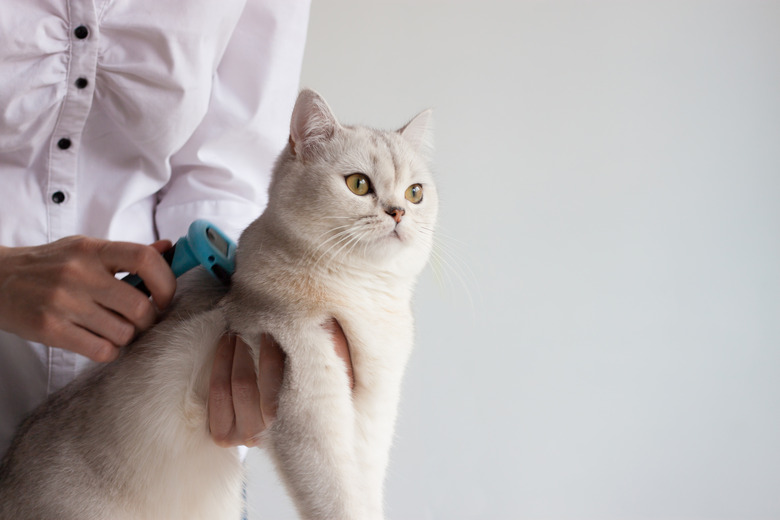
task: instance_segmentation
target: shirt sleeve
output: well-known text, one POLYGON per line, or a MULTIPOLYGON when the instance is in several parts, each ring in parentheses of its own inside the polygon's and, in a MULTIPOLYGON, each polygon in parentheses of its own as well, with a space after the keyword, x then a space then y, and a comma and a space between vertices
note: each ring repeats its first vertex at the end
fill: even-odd
POLYGON ((230 236, 237 238, 241 230, 260 214, 267 201, 267 188, 275 159, 284 146, 288 137, 290 116, 298 90, 309 12, 309 0, 248 0, 214 76, 209 107, 204 119, 184 146, 170 158, 171 179, 159 195, 155 216, 158 237, 175 240, 185 233, 190 223, 198 217, 210 220, 230 236))

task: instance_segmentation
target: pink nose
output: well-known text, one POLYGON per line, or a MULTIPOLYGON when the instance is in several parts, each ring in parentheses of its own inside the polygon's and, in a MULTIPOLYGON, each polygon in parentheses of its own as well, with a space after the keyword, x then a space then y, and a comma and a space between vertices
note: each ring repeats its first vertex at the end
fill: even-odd
POLYGON ((392 216, 396 223, 400 223, 403 215, 405 214, 405 210, 401 208, 397 207, 393 207, 388 209, 387 208, 386 213, 391 216, 392 216))

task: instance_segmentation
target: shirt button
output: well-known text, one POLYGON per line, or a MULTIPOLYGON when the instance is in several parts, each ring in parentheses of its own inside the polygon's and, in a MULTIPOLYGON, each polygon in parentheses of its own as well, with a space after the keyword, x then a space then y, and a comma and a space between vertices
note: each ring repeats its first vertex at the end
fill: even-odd
POLYGON ((66 150, 70 147, 72 143, 70 139, 66 138, 63 138, 58 141, 57 145, 60 149, 65 150, 66 150))
POLYGON ((86 78, 80 77, 75 82, 75 86, 79 89, 83 89, 87 87, 89 82, 86 78))
POLYGON ((87 27, 83 25, 79 25, 81 26, 76 27, 74 31, 74 35, 79 39, 84 39, 88 37, 89 33, 89 31, 87 27))
POLYGON ((60 204, 65 201, 66 196, 63 192, 59 191, 52 193, 52 201, 56 204, 60 204))

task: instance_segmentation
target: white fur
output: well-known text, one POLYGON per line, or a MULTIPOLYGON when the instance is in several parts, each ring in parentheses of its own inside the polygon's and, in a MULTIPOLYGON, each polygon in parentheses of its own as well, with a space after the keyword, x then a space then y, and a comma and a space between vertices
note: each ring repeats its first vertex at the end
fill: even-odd
POLYGON ((206 408, 209 372, 219 336, 229 327, 256 348, 262 333, 270 333, 288 355, 276 421, 263 438, 303 519, 377 520, 383 518, 383 486, 404 369, 412 347, 413 327, 410 302, 415 280, 429 257, 438 201, 425 156, 430 113, 423 113, 396 133, 339 125, 323 98, 311 91, 303 91, 292 116, 290 141, 275 167, 267 211, 241 235, 233 284, 226 296, 203 272, 189 275, 171 313, 133 345, 117 361, 77 381, 47 403, 24 425, 0 471, 0 518, 150 520, 237 519, 240 511, 242 472, 234 450, 217 447, 208 435, 206 408), (355 382, 351 391, 346 370, 323 324, 333 317, 341 324, 350 346, 355 382), (344 177, 357 171, 369 176, 375 191, 362 197, 348 191, 344 177), (403 197, 407 187, 418 183, 423 186, 423 202, 414 205, 403 197), (405 210, 399 224, 387 212, 391 207, 405 210))

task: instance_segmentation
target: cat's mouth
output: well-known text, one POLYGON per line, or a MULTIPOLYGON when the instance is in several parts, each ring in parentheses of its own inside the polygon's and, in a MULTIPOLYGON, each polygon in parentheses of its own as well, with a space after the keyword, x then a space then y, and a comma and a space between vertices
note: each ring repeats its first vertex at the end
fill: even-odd
POLYGON ((400 231, 399 230, 399 226, 397 225, 393 227, 393 228, 388 235, 388 237, 392 240, 397 240, 400 242, 405 242, 406 238, 406 234, 400 231))
POLYGON ((381 231, 378 230, 379 232, 377 239, 382 240, 389 240, 394 242, 397 241, 403 243, 407 241, 409 237, 408 234, 408 228, 400 223, 390 222, 383 222, 381 231))

